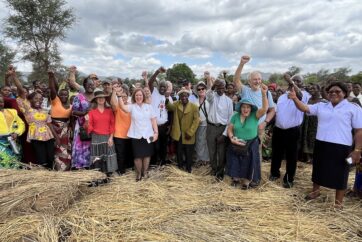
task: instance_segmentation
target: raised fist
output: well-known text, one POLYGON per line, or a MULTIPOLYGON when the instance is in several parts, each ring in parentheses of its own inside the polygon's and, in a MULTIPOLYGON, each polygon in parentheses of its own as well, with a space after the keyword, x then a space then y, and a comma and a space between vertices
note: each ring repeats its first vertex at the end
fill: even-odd
POLYGON ((242 56, 240 62, 241 64, 245 64, 250 61, 250 59, 251 57, 247 55, 243 55, 245 56, 242 56))
POLYGON ((162 73, 165 73, 166 71, 166 69, 165 68, 161 66, 158 70, 162 73))

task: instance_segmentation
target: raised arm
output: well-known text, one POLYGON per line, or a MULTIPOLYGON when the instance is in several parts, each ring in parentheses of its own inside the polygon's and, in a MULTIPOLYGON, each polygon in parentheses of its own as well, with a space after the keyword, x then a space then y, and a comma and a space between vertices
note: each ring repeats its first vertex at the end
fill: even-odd
POLYGON ((242 85, 240 78, 241 80, 241 73, 243 68, 246 63, 250 61, 250 56, 246 55, 244 56, 242 56, 239 64, 236 70, 233 78, 233 82, 235 87, 238 92, 241 92, 243 87, 243 83, 242 85))
POLYGON ((113 111, 115 111, 118 107, 119 109, 118 98, 116 92, 117 92, 116 88, 113 88, 112 92, 111 99, 110 103, 113 111))
POLYGON ((82 89, 82 86, 76 82, 76 78, 75 76, 77 69, 75 66, 71 66, 69 70, 69 85, 76 90, 79 91, 82 89))
POLYGON ((50 94, 51 100, 54 100, 56 98, 57 94, 57 90, 55 82, 55 78, 54 71, 50 70, 48 70, 48 81, 50 90, 50 94))
POLYGON ((123 100, 124 99, 120 98, 118 100, 119 107, 122 108, 120 109, 127 113, 131 112, 130 111, 128 105, 124 104, 123 100))
POLYGON ((157 78, 158 74, 163 73, 166 71, 164 67, 163 68, 162 66, 158 68, 155 72, 150 78, 148 81, 149 82, 146 82, 147 78, 147 74, 146 76, 146 80, 145 78, 146 85, 147 83, 151 92, 152 93, 154 89, 154 88, 153 84, 156 79, 156 76, 157 78))
POLYGON ((295 93, 296 91, 296 95, 300 101, 301 100, 302 100, 303 95, 300 89, 299 88, 294 82, 291 78, 291 76, 287 73, 286 72, 283 76, 284 80, 289 84, 289 88, 290 90, 293 86, 295 93))
POLYGON ((20 81, 17 77, 16 72, 13 66, 11 64, 8 68, 7 74, 6 74, 8 77, 8 81, 11 82, 11 80, 12 80, 17 88, 18 93, 20 98, 25 99, 26 99, 26 91, 23 87, 20 81))
POLYGON ((267 94, 268 88, 265 84, 261 84, 262 98, 262 108, 258 109, 256 115, 257 119, 259 119, 261 117, 267 112, 268 108, 268 101, 267 94))
POLYGON ((297 108, 298 109, 303 112, 309 113, 310 112, 309 109, 308 105, 305 105, 302 101, 301 102, 297 96, 296 91, 295 93, 294 87, 292 87, 288 94, 288 98, 292 99, 294 102, 297 108))

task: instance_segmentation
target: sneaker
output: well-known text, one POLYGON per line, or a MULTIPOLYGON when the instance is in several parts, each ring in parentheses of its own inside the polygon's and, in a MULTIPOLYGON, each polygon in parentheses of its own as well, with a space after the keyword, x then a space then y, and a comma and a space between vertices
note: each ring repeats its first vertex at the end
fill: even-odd
POLYGON ((286 188, 292 188, 294 186, 294 182, 284 181, 283 182, 283 187, 286 188))

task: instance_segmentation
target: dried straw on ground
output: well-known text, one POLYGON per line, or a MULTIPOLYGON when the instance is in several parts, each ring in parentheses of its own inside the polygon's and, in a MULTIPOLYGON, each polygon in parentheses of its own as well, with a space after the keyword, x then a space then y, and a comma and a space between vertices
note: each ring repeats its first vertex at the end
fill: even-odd
POLYGON ((52 172, 44 170, 0 170, 0 218, 2 219, 14 216, 36 212, 41 212, 55 214, 67 208, 82 194, 82 190, 88 182, 97 179, 105 178, 105 175, 99 172, 93 171, 71 172, 52 172))
MULTIPOLYGON (((360 201, 355 199, 346 199, 344 211, 335 211, 333 207, 334 191, 322 190, 322 196, 315 201, 305 202, 303 198, 310 188, 310 166, 302 164, 298 169, 295 188, 291 189, 285 189, 277 182, 265 182, 258 189, 245 191, 230 186, 228 180, 218 183, 210 176, 205 176, 207 168, 199 168, 192 174, 185 173, 173 167, 169 167, 151 172, 151 178, 137 183, 134 180, 134 173, 130 172, 125 176, 115 178, 111 184, 104 186, 92 188, 95 192, 85 196, 79 201, 73 204, 70 209, 61 213, 51 215, 35 214, 9 220, 0 226, 0 231, 10 227, 4 238, 0 232, 0 240, 14 241, 24 236, 31 238, 36 241, 55 241, 59 238, 65 241, 362 241, 357 232, 362 228, 362 206, 360 201), (26 220, 35 221, 33 228, 26 220), (23 233, 16 226, 27 228, 23 233)), ((266 181, 269 165, 263 164, 263 180, 266 181)))

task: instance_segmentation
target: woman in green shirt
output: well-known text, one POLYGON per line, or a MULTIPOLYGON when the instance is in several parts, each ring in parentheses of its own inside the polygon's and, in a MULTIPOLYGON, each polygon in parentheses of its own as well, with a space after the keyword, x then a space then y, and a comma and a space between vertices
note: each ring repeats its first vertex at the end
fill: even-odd
POLYGON ((261 88, 262 92, 262 106, 259 110, 252 101, 248 99, 243 99, 236 105, 235 110, 236 111, 232 117, 228 126, 227 131, 228 137, 230 138, 231 144, 227 153, 228 174, 233 180, 232 185, 237 186, 240 182, 241 178, 243 180, 241 184, 243 189, 247 189, 250 187, 255 187, 259 185, 261 177, 261 173, 258 134, 258 120, 266 113, 268 105, 267 94, 268 89, 266 85, 262 84, 261 88))

